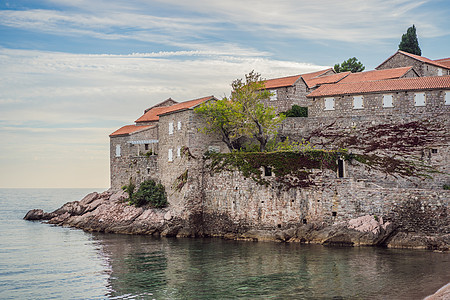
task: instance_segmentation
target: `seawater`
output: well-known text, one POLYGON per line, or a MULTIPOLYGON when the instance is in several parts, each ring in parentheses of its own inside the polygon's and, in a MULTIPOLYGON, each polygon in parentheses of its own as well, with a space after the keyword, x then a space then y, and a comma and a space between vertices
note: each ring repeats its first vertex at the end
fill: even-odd
POLYGON ((0 299, 232 299, 236 298, 253 299, 422 299, 450 281, 450 254, 425 251, 370 248, 337 248, 312 245, 242 242, 217 239, 171 239, 109 234, 88 233, 78 230, 21 220, 28 210, 36 208, 52 211, 68 201, 79 200, 93 189, 0 189, 0 299))

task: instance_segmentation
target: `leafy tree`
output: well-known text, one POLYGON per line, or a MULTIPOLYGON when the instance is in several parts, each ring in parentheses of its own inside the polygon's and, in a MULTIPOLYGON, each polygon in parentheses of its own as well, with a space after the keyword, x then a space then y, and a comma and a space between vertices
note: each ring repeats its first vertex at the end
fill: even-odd
POLYGON ((349 71, 353 73, 364 71, 365 67, 356 57, 352 57, 345 61, 340 64, 336 64, 334 65, 334 69, 336 73, 347 72, 349 71))
POLYGON ((406 33, 402 35, 402 37, 401 41, 399 45, 399 50, 407 52, 413 54, 421 56, 421 50, 419 46, 415 25, 412 25, 414 26, 408 28, 406 33))
POLYGON ((241 115, 244 119, 243 128, 243 133, 256 139, 259 143, 261 152, 265 151, 267 143, 272 135, 276 134, 278 126, 286 116, 282 115, 278 116, 274 107, 270 107, 263 104, 262 100, 269 98, 271 93, 265 89, 265 84, 260 75, 252 70, 250 73, 245 75, 245 82, 241 79, 234 80, 231 85, 233 90, 230 99, 233 104, 233 108, 237 114, 241 115))
POLYGON ((208 125, 207 127, 201 128, 201 131, 207 133, 218 133, 222 136, 222 141, 226 144, 231 152, 234 148, 234 141, 239 138, 242 131, 242 124, 244 121, 244 117, 233 108, 233 103, 226 98, 220 100, 207 102, 196 108, 194 111, 202 116, 206 121, 208 125))
POLYGON ((241 79, 234 80, 231 85, 233 90, 229 98, 226 97, 221 100, 207 102, 194 110, 203 116, 207 120, 208 127, 200 129, 206 133, 218 132, 222 135, 222 139, 231 151, 235 149, 234 142, 243 137, 255 138, 259 143, 260 151, 265 151, 267 143, 270 137, 275 134, 278 126, 284 118, 284 115, 277 116, 274 108, 265 106, 262 101, 270 97, 270 92, 265 89, 264 81, 261 79, 261 75, 253 71, 245 75, 245 81, 241 79))
POLYGON ((129 193, 129 203, 134 206, 139 207, 149 204, 155 208, 162 208, 168 205, 167 198, 164 186, 160 183, 157 183, 153 180, 147 180, 142 182, 139 188, 136 192, 130 194, 128 190, 134 191, 135 186, 130 179, 130 184, 121 188, 129 193))

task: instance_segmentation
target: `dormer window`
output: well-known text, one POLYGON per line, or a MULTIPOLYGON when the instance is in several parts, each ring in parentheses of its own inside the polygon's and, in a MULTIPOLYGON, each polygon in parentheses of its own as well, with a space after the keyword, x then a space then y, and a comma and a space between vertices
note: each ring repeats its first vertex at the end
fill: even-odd
POLYGON ((414 97, 415 106, 425 106, 425 93, 416 93, 415 92, 414 97))
POLYGON ((272 92, 271 90, 270 101, 274 101, 278 100, 278 95, 277 90, 273 90, 272 92))
POLYGON ((353 99, 353 109, 363 109, 363 96, 354 96, 353 99))

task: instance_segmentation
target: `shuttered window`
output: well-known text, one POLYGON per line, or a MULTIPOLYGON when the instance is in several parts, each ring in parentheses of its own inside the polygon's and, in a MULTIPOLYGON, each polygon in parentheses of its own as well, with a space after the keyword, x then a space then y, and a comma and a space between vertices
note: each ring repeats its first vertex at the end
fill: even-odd
POLYGON ((384 94, 383 97, 383 107, 393 107, 393 95, 391 94, 384 94))
POLYGON ((363 96, 354 96, 353 99, 353 109, 363 109, 363 96))
POLYGON ((425 93, 415 93, 414 98, 415 106, 425 106, 425 93))
POLYGON ((324 99, 325 103, 325 107, 324 110, 334 110, 335 108, 335 99, 333 98, 326 98, 324 99))
POLYGON ((171 162, 173 161, 173 149, 169 149, 168 152, 168 161, 171 162))

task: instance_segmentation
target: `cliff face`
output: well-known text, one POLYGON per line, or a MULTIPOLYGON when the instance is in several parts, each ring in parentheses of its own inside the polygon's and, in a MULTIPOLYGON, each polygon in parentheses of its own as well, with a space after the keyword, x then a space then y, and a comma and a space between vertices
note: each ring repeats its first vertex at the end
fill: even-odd
POLYGON ((385 221, 379 217, 367 215, 329 225, 323 222, 313 222, 308 224, 296 223, 284 228, 264 228, 252 225, 232 221, 227 214, 213 214, 192 211, 183 218, 175 216, 171 209, 136 208, 127 204, 127 196, 123 191, 115 192, 108 191, 101 193, 91 193, 79 201, 66 203, 60 208, 48 214, 38 209, 29 211, 24 219, 29 220, 40 220, 52 224, 77 228, 89 231, 128 234, 142 234, 171 237, 221 237, 231 239, 258 241, 313 243, 328 245, 351 246, 384 246, 400 248, 412 248, 449 250, 450 234, 426 234, 422 232, 407 232, 402 226, 391 221, 385 221))

